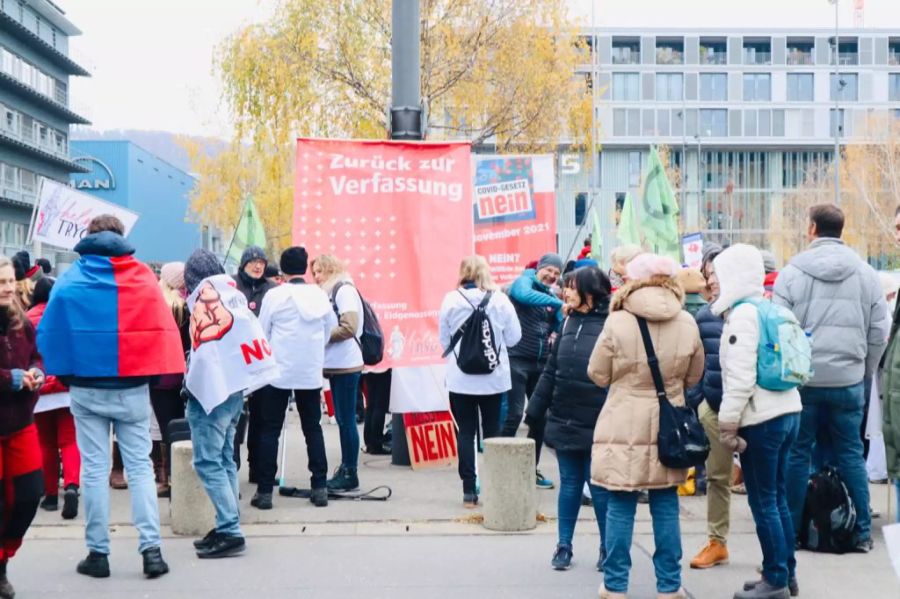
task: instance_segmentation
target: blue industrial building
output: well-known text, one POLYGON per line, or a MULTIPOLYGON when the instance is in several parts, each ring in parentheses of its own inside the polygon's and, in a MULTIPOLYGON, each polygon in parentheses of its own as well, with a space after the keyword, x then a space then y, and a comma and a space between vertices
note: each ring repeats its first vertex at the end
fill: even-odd
POLYGON ((195 248, 204 247, 218 254, 222 254, 222 240, 217 232, 199 224, 190 216, 190 195, 196 178, 129 141, 79 141, 71 142, 77 162, 89 172, 71 174, 70 183, 74 188, 138 213, 139 218, 128 238, 137 249, 136 257, 145 262, 184 261, 195 248))
POLYGON ((40 176, 66 183, 70 173, 88 170, 72 160, 69 145, 69 129, 71 124, 89 124, 88 120, 70 109, 69 76, 89 76, 88 72, 69 57, 68 38, 82 33, 68 19, 62 10, 49 0, 0 0, 0 252, 10 254, 25 246, 27 232, 38 191, 40 176))

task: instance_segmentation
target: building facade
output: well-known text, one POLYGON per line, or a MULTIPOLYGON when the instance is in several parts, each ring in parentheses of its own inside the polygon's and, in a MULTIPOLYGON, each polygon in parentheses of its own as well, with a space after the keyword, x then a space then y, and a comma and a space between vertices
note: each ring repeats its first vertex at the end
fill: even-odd
POLYGON ((84 168, 85 172, 71 174, 70 184, 76 189, 136 212, 140 217, 127 238, 137 248, 136 257, 146 262, 184 261, 197 247, 203 247, 221 256, 223 252, 222 237, 217 231, 197 223, 190 213, 190 194, 196 182, 194 177, 129 141, 73 141, 72 145, 78 157, 76 161, 84 168))
POLYGON ((67 182, 71 173, 86 172, 87 168, 75 162, 69 142, 70 124, 89 124, 88 120, 70 109, 69 80, 70 76, 89 76, 88 72, 69 57, 69 38, 82 33, 68 19, 62 10, 49 0, 0 0, 0 253, 11 254, 24 247, 41 177, 67 182))
POLYGON ((770 231, 781 210, 781 201, 805 181, 809 174, 832 163, 836 132, 842 144, 863 142, 875 115, 900 116, 900 32, 874 29, 840 30, 838 39, 836 76, 834 30, 666 29, 597 29, 584 36, 590 50, 578 72, 590 78, 594 92, 594 110, 602 148, 595 157, 559 150, 558 207, 561 252, 579 244, 588 231, 580 226, 591 206, 598 208, 607 240, 615 239, 615 211, 626 195, 639 193, 650 145, 667 145, 671 163, 681 174, 680 200, 684 232, 703 232, 705 240, 770 244, 770 231))

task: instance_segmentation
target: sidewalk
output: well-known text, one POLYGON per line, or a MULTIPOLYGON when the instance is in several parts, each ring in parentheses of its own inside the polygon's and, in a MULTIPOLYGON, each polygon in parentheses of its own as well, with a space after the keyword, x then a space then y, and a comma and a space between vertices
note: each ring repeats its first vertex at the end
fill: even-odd
MULTIPOLYGON (((246 482, 246 467, 242 467, 242 516, 250 548, 243 558, 210 564, 194 559, 189 539, 175 538, 166 526, 165 551, 173 567, 173 574, 150 584, 140 580, 127 491, 111 491, 111 515, 114 542, 113 581, 88 581, 74 574, 74 565, 84 554, 82 518, 67 523, 56 513, 40 511, 21 553, 10 565, 10 575, 23 597, 56 595, 63 587, 81 596, 95 596, 115 590, 116 597, 214 597, 227 588, 230 598, 256 596, 261 590, 272 596, 295 596, 297 591, 314 591, 313 597, 462 597, 474 593, 483 597, 594 597, 602 576, 594 570, 598 540, 591 509, 582 509, 575 543, 576 567, 568 572, 553 572, 548 565, 556 540, 556 491, 537 491, 540 511, 549 521, 539 522, 535 531, 514 535, 493 533, 470 521, 475 512, 462 508, 462 488, 454 469, 413 472, 408 468, 390 466, 390 457, 361 455, 360 484, 365 491, 381 484, 391 487, 394 495, 386 502, 331 501, 327 508, 316 508, 304 499, 275 497, 275 510, 260 511, 248 506, 254 488, 246 482)), ((880 529, 887 521, 887 486, 872 486, 872 504, 884 515, 875 521, 876 550, 868 555, 833 556, 803 552, 798 554, 801 596, 891 598, 900 597, 900 584, 890 566, 880 529)), ((693 598, 729 598, 742 582, 756 577, 755 568, 761 558, 746 498, 735 495, 732 506, 731 565, 707 571, 692 571, 686 564, 705 541, 706 498, 681 498, 684 583, 693 598)), ((630 597, 654 597, 652 529, 647 506, 638 506, 630 597)), ((305 452, 296 411, 289 414, 287 485, 308 486, 305 452)), ((340 463, 336 425, 324 425, 331 468, 340 463)), ((547 477, 558 482, 558 471, 552 451, 543 452, 541 468, 547 477)), ((164 526, 169 520, 167 499, 159 503, 164 526)))

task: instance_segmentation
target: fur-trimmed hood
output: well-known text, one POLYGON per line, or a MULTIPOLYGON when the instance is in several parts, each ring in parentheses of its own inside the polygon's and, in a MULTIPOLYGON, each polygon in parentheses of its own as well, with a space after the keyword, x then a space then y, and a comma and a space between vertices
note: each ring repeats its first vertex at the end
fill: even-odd
POLYGON ((683 309, 684 297, 684 291, 674 278, 660 275, 647 279, 631 281, 627 283, 616 292, 612 299, 610 308, 611 312, 623 310, 652 322, 657 322, 670 320, 679 314, 683 309))

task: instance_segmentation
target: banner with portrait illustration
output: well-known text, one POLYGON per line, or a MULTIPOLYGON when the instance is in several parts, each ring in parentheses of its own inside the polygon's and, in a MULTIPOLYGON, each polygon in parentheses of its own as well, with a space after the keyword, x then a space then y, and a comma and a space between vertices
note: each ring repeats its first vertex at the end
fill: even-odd
POLYGON ((200 403, 208 414, 231 395, 240 391, 251 392, 274 381, 279 373, 273 354, 259 321, 249 308, 245 296, 236 289, 234 279, 224 274, 210 277, 201 282, 187 301, 190 317, 190 359, 185 381, 187 389, 200 403))
POLYGON ((475 159, 473 213, 475 228, 475 252, 487 259, 496 282, 502 285, 513 280, 520 275, 525 265, 548 252, 556 252, 556 210, 554 185, 554 161, 552 155, 477 155, 475 159))
POLYGON ((471 203, 472 186, 470 148, 469 143, 440 143, 298 139, 292 238, 294 244, 305 246, 314 260, 317 255, 332 254, 344 264, 357 287, 376 312, 385 335, 385 358, 380 367, 427 366, 443 363, 438 335, 438 315, 443 296, 455 287, 461 258, 473 253, 471 203))
POLYGON ((87 234, 87 227, 94 217, 104 214, 110 214, 120 219, 125 227, 125 237, 129 234, 138 219, 138 214, 122 207, 99 199, 93 196, 76 190, 67 185, 43 178, 33 220, 32 230, 29 241, 37 241, 70 250, 87 234))

